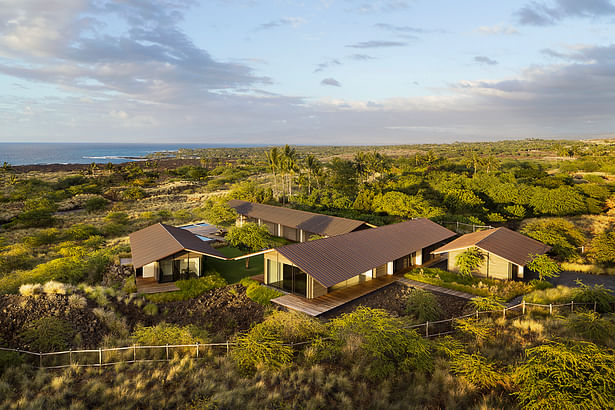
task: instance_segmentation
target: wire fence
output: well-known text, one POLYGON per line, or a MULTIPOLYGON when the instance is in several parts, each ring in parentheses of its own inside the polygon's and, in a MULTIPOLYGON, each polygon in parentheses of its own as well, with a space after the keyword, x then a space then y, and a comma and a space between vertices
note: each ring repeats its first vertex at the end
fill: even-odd
MULTIPOLYGON (((32 352, 24 350, 0 347, 0 351, 5 351, 19 353, 27 364, 40 369, 59 369, 73 366, 84 367, 97 367, 101 368, 122 363, 152 362, 169 361, 179 356, 184 357, 191 357, 195 359, 212 357, 217 352, 229 354, 232 347, 237 346, 236 342, 227 341, 222 343, 168 345, 154 345, 150 346, 136 345, 121 347, 63 351, 55 352, 32 352)), ((500 310, 480 311, 453 318, 407 326, 408 329, 416 329, 419 333, 428 338, 438 337, 456 332, 455 321, 471 318, 479 319, 486 316, 491 317, 499 316, 506 319, 520 317, 530 313, 530 309, 538 309, 541 313, 550 315, 572 313, 580 307, 589 305, 595 312, 597 308, 597 303, 577 303, 573 302, 562 304, 540 304, 524 302, 500 310)), ((285 344, 292 347, 309 344, 311 341, 285 344)))
POLYGON ((443 221, 437 221, 437 223, 441 225, 451 229, 458 233, 464 233, 475 232, 480 230, 489 229, 493 229, 494 227, 490 225, 483 225, 469 224, 461 222, 443 221))

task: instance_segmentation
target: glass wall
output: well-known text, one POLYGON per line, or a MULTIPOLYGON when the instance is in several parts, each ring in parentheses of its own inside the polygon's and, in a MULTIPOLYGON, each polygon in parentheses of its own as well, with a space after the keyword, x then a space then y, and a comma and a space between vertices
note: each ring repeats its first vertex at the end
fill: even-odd
POLYGON ((195 253, 182 252, 159 261, 160 273, 159 282, 169 282, 184 279, 199 277, 202 275, 203 256, 195 253))
POLYGON ((288 292, 297 294, 304 297, 307 297, 307 275, 298 268, 294 266, 280 263, 267 259, 268 284, 288 292))

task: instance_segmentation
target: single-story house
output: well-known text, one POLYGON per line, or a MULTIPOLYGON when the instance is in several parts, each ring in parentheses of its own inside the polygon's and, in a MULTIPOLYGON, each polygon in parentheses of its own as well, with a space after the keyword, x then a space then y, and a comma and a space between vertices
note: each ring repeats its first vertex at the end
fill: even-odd
POLYGON ((454 272, 458 271, 456 264, 456 257, 471 247, 476 247, 483 251, 485 258, 476 275, 490 278, 515 280, 523 278, 525 266, 531 259, 533 255, 546 254, 551 248, 550 246, 504 227, 470 233, 462 236, 433 251, 434 254, 448 254, 448 270, 454 272))
POLYGON ((374 227, 366 222, 361 221, 303 211, 283 207, 267 205, 239 200, 232 200, 227 203, 231 208, 235 209, 239 215, 236 224, 241 227, 244 223, 250 222, 265 225, 271 235, 284 238, 296 242, 306 242, 311 236, 316 235, 328 237, 339 235, 374 227))
POLYGON ((132 257, 132 262, 137 277, 152 278, 161 283, 202 276, 205 271, 207 257, 227 260, 225 256, 215 249, 207 242, 188 230, 160 223, 157 223, 129 235, 132 257))
POLYGON ((433 258, 432 251, 455 236, 455 233, 427 219, 416 219, 400 223, 369 229, 361 230, 311 241, 278 247, 264 254, 265 263, 264 280, 266 284, 309 299, 316 298, 338 289, 345 288, 377 278, 404 272, 415 266, 421 266, 433 258))

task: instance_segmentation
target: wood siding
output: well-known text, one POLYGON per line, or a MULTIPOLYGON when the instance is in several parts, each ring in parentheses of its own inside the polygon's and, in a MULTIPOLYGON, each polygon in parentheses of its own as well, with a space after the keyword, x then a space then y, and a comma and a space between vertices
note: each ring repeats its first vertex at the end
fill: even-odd
MULTIPOLYGON (((511 262, 499 256, 492 253, 483 251, 485 254, 485 259, 475 275, 479 276, 507 280, 510 278, 511 266, 511 262)), ((452 272, 458 272, 459 270, 455 263, 456 257, 465 251, 465 249, 462 250, 450 251, 448 258, 448 270, 452 272)), ((519 271, 518 278, 523 278, 523 270, 520 266, 519 271)))

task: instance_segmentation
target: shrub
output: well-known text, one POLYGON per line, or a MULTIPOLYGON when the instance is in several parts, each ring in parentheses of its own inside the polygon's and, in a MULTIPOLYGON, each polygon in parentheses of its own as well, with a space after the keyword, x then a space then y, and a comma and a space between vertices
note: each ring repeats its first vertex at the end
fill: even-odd
POLYGON ((396 371, 406 372, 414 369, 425 370, 431 369, 433 364, 430 351, 427 343, 416 331, 404 328, 404 324, 401 319, 393 317, 385 311, 380 309, 373 309, 360 306, 354 312, 335 317, 329 324, 330 336, 333 340, 333 347, 347 357, 363 362, 367 369, 368 374, 373 377, 385 377, 396 371))
POLYGON ((489 323, 472 318, 468 318, 466 319, 459 319, 454 322, 454 326, 462 332, 470 336, 475 338, 477 343, 480 345, 484 340, 491 338, 493 331, 493 326, 489 323))
POLYGON ((131 276, 127 277, 122 288, 122 291, 128 294, 135 293, 137 292, 136 279, 132 274, 131 276))
POLYGON ((420 289, 412 289, 406 303, 406 312, 411 316, 412 316, 421 323, 428 321, 434 321, 440 319, 442 315, 442 311, 437 298, 433 293, 420 289))
POLYGON ((87 301, 84 297, 77 294, 71 294, 68 298, 68 303, 70 308, 75 309, 82 309, 86 307, 87 305, 87 301))
POLYGON ((149 316, 156 316, 158 313, 158 307, 156 304, 152 303, 147 303, 143 308, 144 313, 149 316))
POLYGON ((43 292, 43 288, 41 284, 24 284, 19 287, 19 293, 23 296, 32 296, 36 295, 44 293, 43 292))
POLYGON ((514 379, 520 390, 514 394, 518 397, 520 406, 529 410, 565 408, 615 408, 615 356, 612 352, 600 348, 593 343, 579 342, 566 344, 555 342, 550 343, 526 350, 527 360, 515 370, 514 379))
POLYGON ((239 368, 247 373, 251 373, 259 369, 276 370, 288 364, 292 361, 293 353, 292 347, 284 344, 274 329, 264 326, 256 326, 249 332, 239 336, 236 339, 237 346, 233 348, 231 356, 239 368))
POLYGON ((8 351, 4 351, 0 350, 0 374, 6 369, 12 367, 17 367, 24 362, 22 355, 16 352, 8 351))
POLYGON ((599 313, 591 311, 579 312, 569 317, 566 321, 567 326, 576 333, 574 334, 593 342, 605 345, 613 342, 613 337, 615 334, 615 324, 605 318, 601 318, 599 313))
POLYGON ((541 219, 529 222, 525 226, 521 231, 525 235, 542 242, 552 247, 555 254, 565 259, 569 259, 578 255, 577 248, 583 244, 585 239, 582 233, 570 222, 561 218, 553 218, 549 219, 541 219))
POLYGON ((43 352, 65 349, 69 347, 69 343, 75 332, 70 323, 62 319, 54 317, 43 317, 32 322, 25 326, 24 330, 20 333, 19 337, 27 348, 34 351, 43 352))
POLYGON ((22 269, 31 267, 35 261, 32 257, 31 249, 29 249, 29 245, 24 240, 24 244, 14 244, 4 249, 0 253, 0 276, 4 273, 8 273, 17 269, 22 269))
POLYGON ((146 197, 146 193, 145 190, 139 187, 132 187, 123 191, 122 195, 124 199, 131 200, 136 200, 141 199, 146 197))
POLYGON ((245 278, 240 281, 240 284, 246 287, 246 293, 247 297, 263 305, 267 306, 271 304, 271 299, 282 296, 282 293, 270 288, 265 286, 261 286, 259 282, 248 278, 245 278))
POLYGON ((582 283, 581 281, 577 280, 577 284, 580 286, 573 298, 574 302, 583 303, 596 304, 596 311, 604 313, 613 311, 613 305, 615 302, 615 296, 613 296, 613 291, 604 287, 604 285, 598 285, 590 286, 582 283))
POLYGON ((153 345, 153 346, 169 344, 174 345, 206 343, 208 339, 205 332, 192 325, 186 326, 181 326, 169 324, 163 322, 155 326, 148 327, 137 325, 131 336, 136 343, 143 345, 153 345))
POLYGON ((498 372, 493 364, 489 362, 486 358, 479 354, 467 354, 463 353, 452 356, 451 365, 451 371, 456 374, 461 376, 474 385, 484 390, 508 386, 509 382, 507 375, 498 372))
POLYGON ((473 308, 479 311, 501 311, 505 307, 502 303, 503 300, 501 298, 490 296, 492 297, 476 297, 472 299, 469 303, 473 308))
POLYGON ((615 232, 605 232, 593 238, 590 245, 589 255, 594 261, 608 265, 615 264, 615 232))
POLYGON ((85 206, 86 211, 89 213, 100 211, 106 208, 109 203, 105 198, 98 196, 90 198, 86 201, 85 206))
POLYGON ((178 291, 146 295, 146 298, 152 302, 159 303, 184 300, 196 298, 202 294, 217 288, 221 288, 227 285, 227 281, 223 278, 217 273, 210 273, 203 277, 199 278, 193 278, 185 280, 180 280, 175 282, 176 286, 181 290, 178 291))
POLYGON ((65 284, 55 281, 47 281, 43 286, 43 292, 46 294, 58 294, 65 295, 68 291, 67 287, 65 284))
POLYGON ((104 323, 114 336, 122 338, 127 337, 129 333, 128 327, 125 319, 117 315, 113 311, 109 311, 101 308, 96 308, 91 312, 99 319, 104 323))
POLYGON ((531 292, 524 296, 525 302, 540 304, 549 304, 566 303, 572 301, 579 291, 579 289, 567 287, 568 286, 558 285, 557 287, 543 290, 538 290, 531 292))
POLYGON ((283 311, 273 311, 270 315, 266 317, 264 321, 254 326, 259 327, 267 328, 273 331, 277 336, 281 340, 285 343, 296 343, 310 341, 317 337, 323 337, 326 333, 326 329, 323 323, 304 314, 292 311, 287 312, 283 311))
POLYGON ((93 236, 101 236, 101 231, 93 225, 85 224, 76 224, 69 228, 66 232, 67 238, 71 240, 78 241, 85 240, 93 236))

